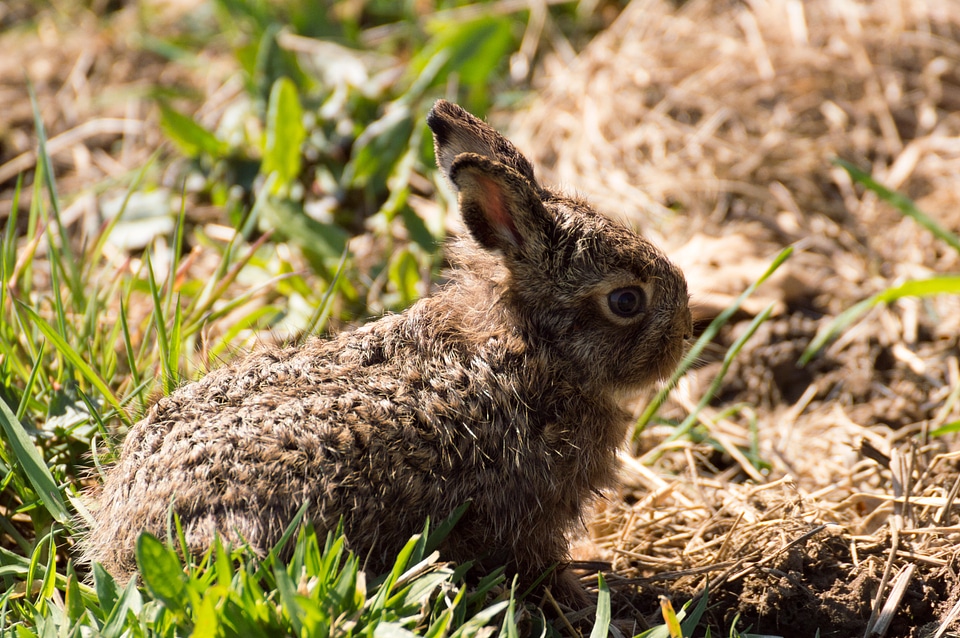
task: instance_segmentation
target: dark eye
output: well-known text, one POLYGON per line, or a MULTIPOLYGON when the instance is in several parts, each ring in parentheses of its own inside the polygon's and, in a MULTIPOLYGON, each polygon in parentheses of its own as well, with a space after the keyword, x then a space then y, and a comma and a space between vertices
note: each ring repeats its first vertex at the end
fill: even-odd
POLYGON ((645 308, 645 293, 640 287, 625 287, 616 289, 608 294, 608 304, 611 311, 618 316, 626 318, 633 317, 641 313, 645 308))

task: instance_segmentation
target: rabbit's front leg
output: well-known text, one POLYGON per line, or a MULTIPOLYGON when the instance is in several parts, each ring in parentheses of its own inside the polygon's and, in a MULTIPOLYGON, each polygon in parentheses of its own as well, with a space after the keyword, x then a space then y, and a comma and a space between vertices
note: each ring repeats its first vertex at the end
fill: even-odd
POLYGON ((589 594, 581 583, 577 575, 565 565, 559 565, 549 586, 551 594, 557 602, 575 611, 582 610, 596 603, 593 597, 589 594))

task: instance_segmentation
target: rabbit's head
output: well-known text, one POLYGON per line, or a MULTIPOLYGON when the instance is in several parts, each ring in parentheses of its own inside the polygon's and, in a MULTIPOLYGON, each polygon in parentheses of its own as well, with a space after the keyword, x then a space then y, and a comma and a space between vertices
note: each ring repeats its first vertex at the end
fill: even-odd
POLYGON ((595 212, 585 201, 561 195, 538 184, 532 166, 507 139, 457 105, 441 100, 432 108, 427 121, 434 134, 437 163, 458 194, 463 220, 474 240, 486 251, 498 256, 503 282, 501 297, 510 318, 532 349, 544 353, 552 366, 565 368, 564 373, 599 392, 626 393, 670 373, 681 356, 692 331, 686 282, 681 272, 657 248, 633 231, 595 212))

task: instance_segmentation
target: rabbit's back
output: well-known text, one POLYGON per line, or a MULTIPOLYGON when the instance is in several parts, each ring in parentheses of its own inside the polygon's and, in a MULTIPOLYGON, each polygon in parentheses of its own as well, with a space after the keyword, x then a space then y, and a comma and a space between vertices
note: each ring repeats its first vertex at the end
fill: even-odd
POLYGON ((408 311, 330 340, 312 339, 302 346, 262 351, 217 370, 162 399, 127 435, 119 460, 107 476, 96 515, 99 522, 87 540, 87 556, 124 575, 136 569, 132 550, 136 535, 143 529, 164 536, 171 509, 178 513, 190 548, 198 554, 212 543, 215 531, 228 541, 245 541, 262 555, 274 545, 301 505, 308 503, 307 517, 320 529, 334 529, 342 515, 351 546, 380 568, 425 521, 442 519, 467 500, 475 504, 471 518, 485 517, 484 534, 504 536, 500 544, 511 545, 508 531, 520 524, 516 499, 539 498, 530 474, 552 480, 551 459, 529 433, 532 414, 510 399, 530 392, 516 384, 525 377, 514 370, 529 367, 521 342, 509 335, 487 335, 482 353, 444 335, 462 335, 461 328, 444 327, 444 317, 427 317, 437 300, 431 299, 408 311))

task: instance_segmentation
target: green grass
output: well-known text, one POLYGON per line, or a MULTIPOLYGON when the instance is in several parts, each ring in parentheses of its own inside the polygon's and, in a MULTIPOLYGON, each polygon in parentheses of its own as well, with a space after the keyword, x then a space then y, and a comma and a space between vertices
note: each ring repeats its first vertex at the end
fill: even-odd
MULTIPOLYGON (((874 307, 891 303, 903 297, 924 297, 944 294, 955 295, 960 294, 960 274, 953 273, 908 281, 885 289, 851 306, 822 328, 808 346, 799 360, 799 365, 804 365, 820 352, 828 342, 861 318, 874 307)), ((838 159, 834 162, 848 172, 855 183, 876 194, 880 199, 893 207, 906 217, 911 218, 960 254, 960 237, 939 225, 935 220, 921 210, 907 197, 889 189, 877 182, 867 173, 845 160, 838 159)))

